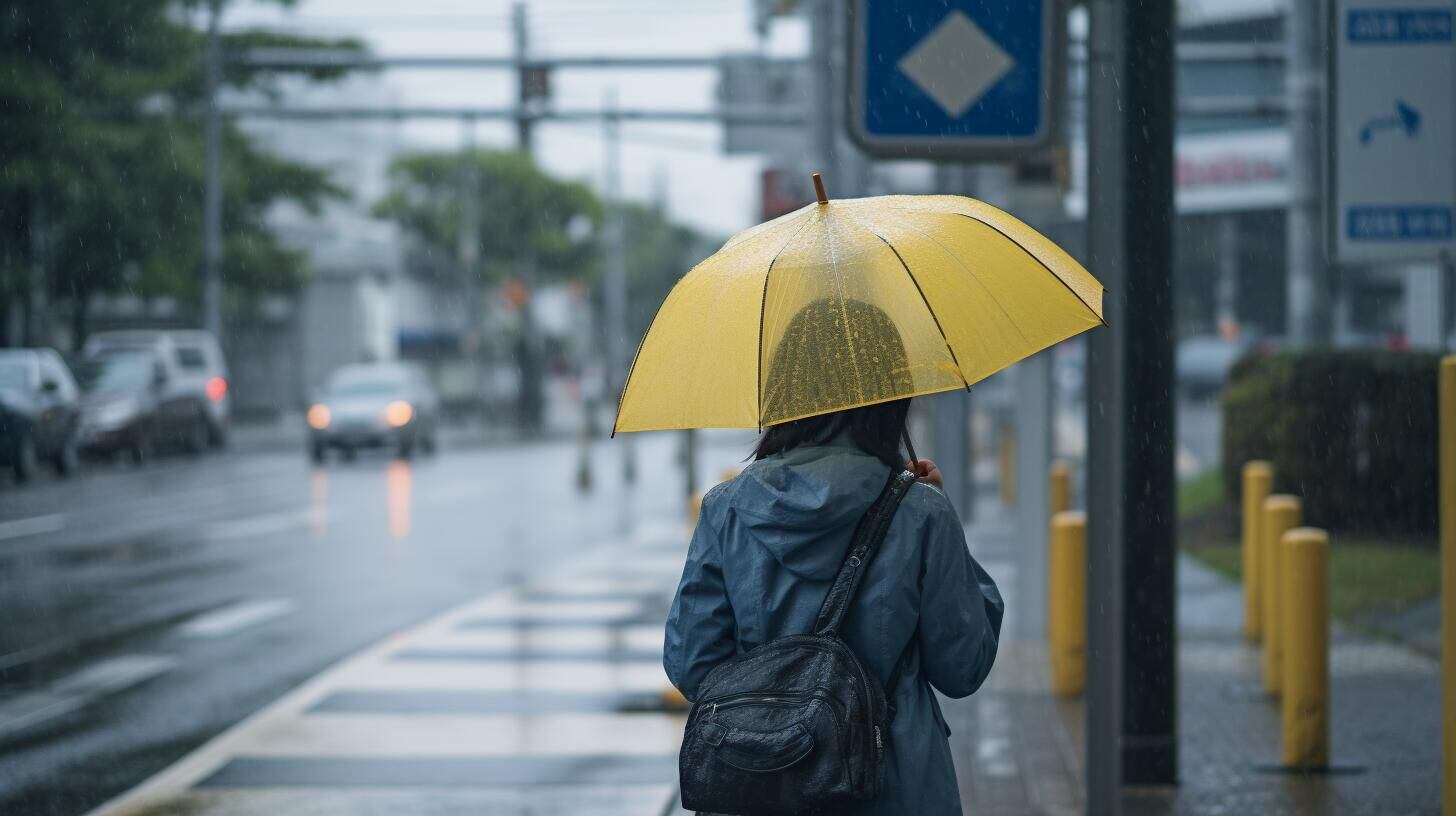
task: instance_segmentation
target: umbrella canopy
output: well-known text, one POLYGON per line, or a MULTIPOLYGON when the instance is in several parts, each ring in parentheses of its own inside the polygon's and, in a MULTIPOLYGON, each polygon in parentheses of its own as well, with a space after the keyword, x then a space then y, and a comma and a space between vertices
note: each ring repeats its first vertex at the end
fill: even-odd
POLYGON ((820 202, 739 233, 681 279, 665 300, 641 344, 623 390, 614 432, 716 427, 755 428, 884 401, 964 388, 1052 344, 1102 324, 1102 285, 1060 247, 1009 214, 977 200, 955 196, 893 196, 825 201, 820 202))

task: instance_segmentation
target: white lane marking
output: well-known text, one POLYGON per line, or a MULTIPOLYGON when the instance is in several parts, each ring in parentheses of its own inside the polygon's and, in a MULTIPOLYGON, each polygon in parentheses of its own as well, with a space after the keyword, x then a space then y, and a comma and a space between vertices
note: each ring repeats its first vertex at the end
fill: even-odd
POLYGON ((295 608, 294 602, 287 599, 261 599, 235 603, 197 616, 180 625, 177 630, 185 636, 200 638, 216 638, 226 636, 275 618, 290 614, 295 608))
POLYGON ((63 514, 50 514, 4 522, 0 522, 0 540, 3 540, 60 531, 67 525, 63 514))
POLYGON ((307 526, 316 518, 309 507, 287 511, 211 523, 203 528, 203 537, 213 541, 227 541, 271 535, 307 526))
POLYGON ((671 756, 677 752, 682 734, 684 717, 657 713, 502 714, 498 715, 313 713, 278 724, 257 735, 241 755, 275 758, 389 757, 393 758, 581 756, 594 754, 671 756))
POLYGON ((0 704, 0 737, 21 731, 40 723, 79 709, 102 697, 141 683, 173 668, 177 664, 174 658, 158 655, 134 654, 115 657, 92 665, 65 677, 43 690, 21 694, 0 704))

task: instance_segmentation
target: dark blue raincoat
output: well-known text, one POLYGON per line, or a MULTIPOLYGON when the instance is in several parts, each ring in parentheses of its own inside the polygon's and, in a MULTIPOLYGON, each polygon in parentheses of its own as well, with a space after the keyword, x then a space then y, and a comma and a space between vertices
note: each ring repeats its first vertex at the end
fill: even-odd
MULTIPOLYGON (((707 492, 666 628, 664 666, 671 681, 692 701, 707 673, 721 661, 781 636, 808 632, 847 547, 856 522, 883 488, 891 469, 842 438, 827 444, 802 446, 752 463, 739 477, 707 492)), ((843 635, 868 670, 886 684, 902 654, 907 657, 898 688, 886 690, 898 709, 891 731, 884 795, 842 812, 856 814, 960 814, 959 794, 948 742, 949 731, 931 688, 956 699, 974 693, 989 673, 996 654, 1003 604, 994 582, 968 553, 961 523, 945 495, 923 483, 911 487, 852 604, 843 635)))

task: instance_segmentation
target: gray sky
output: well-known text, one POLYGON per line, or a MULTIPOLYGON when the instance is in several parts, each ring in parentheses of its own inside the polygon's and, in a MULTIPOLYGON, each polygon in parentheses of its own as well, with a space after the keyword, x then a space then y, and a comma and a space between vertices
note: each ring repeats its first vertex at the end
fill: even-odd
MULTIPOLYGON (((530 0, 527 4, 533 52, 542 55, 716 54, 760 50, 761 44, 752 26, 750 0, 530 0)), ((389 55, 508 55, 511 51, 511 0, 300 0, 291 11, 259 0, 243 0, 228 10, 223 24, 229 28, 263 26, 310 34, 360 37, 377 53, 389 55)), ((647 202, 663 195, 674 218, 716 234, 726 234, 756 222, 759 158, 721 156, 719 128, 705 125, 629 124, 622 127, 623 188, 627 197, 647 202)), ((634 72, 577 71, 552 78, 556 104, 574 108, 598 106, 613 88, 622 107, 705 109, 712 105, 715 81, 712 71, 634 72)), ((398 104, 503 106, 511 103, 513 84, 510 72, 391 70, 381 78, 398 104)), ((550 171, 601 185, 604 147, 599 124, 544 124, 537 133, 537 157, 550 171)), ((415 122, 403 126, 403 141, 411 146, 453 149, 461 145, 462 127, 457 123, 415 122)), ((803 54, 806 33, 798 19, 777 23, 764 49, 777 54, 803 54)), ((514 133, 506 123, 481 123, 475 132, 481 146, 511 146, 514 133)))

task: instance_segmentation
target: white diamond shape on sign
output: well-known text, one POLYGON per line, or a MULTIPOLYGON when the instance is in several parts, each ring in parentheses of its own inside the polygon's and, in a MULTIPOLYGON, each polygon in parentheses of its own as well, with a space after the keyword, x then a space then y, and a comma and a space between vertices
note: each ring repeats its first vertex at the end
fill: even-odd
POLYGON ((1006 52, 963 12, 957 10, 951 12, 939 26, 907 53, 896 66, 908 76, 952 118, 960 117, 973 102, 1007 73, 1016 64, 1006 52))

